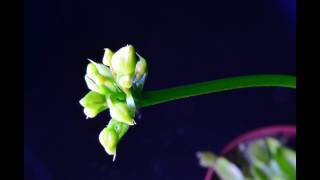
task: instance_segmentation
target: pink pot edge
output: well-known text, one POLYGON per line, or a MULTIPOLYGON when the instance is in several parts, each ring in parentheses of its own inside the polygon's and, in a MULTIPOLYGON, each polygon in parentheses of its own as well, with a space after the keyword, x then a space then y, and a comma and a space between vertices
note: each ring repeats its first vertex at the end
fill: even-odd
MULTIPOLYGON (((289 137, 295 136, 296 134, 296 125, 276 125, 272 126, 269 126, 255 129, 251 131, 245 133, 232 140, 231 142, 224 147, 220 153, 221 157, 227 154, 233 150, 235 148, 242 142, 259 138, 269 136, 284 134, 289 137)), ((210 168, 209 168, 204 179, 205 180, 211 180, 211 179, 214 174, 214 170, 210 168)))

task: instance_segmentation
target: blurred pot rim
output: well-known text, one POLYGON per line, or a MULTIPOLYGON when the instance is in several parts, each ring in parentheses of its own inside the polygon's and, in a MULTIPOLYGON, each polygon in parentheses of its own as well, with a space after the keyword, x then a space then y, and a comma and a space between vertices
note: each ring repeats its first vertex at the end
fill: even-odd
MULTIPOLYGON (((275 126, 271 126, 259 128, 245 133, 241 135, 234 139, 222 149, 220 155, 224 156, 228 154, 238 147, 239 144, 245 142, 269 136, 283 135, 289 137, 287 138, 292 138, 296 136, 296 125, 273 125, 275 126)), ((206 175, 204 180, 211 180, 214 174, 214 170, 210 168, 207 171, 206 175)))

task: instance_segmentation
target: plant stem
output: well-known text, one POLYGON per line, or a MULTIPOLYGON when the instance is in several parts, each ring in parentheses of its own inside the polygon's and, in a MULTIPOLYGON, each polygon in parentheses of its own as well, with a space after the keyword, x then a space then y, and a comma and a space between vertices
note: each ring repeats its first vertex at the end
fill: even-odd
POLYGON ((150 91, 144 92, 141 97, 137 99, 137 103, 139 107, 145 107, 167 102, 180 99, 206 94, 238 89, 254 87, 275 87, 296 88, 296 77, 288 75, 249 75, 247 76, 243 76, 233 77, 221 79, 187 85, 170 88, 160 90, 150 91))

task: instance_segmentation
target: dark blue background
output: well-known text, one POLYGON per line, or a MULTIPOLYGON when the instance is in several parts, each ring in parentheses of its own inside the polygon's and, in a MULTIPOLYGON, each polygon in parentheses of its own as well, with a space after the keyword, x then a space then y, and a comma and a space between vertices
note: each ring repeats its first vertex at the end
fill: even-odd
POLYGON ((25 180, 59 180, 146 179, 150 180, 183 179, 203 179, 206 170, 199 167, 194 153, 199 150, 212 150, 218 152, 228 142, 242 133, 262 126, 280 124, 295 124, 296 103, 295 90, 279 88, 266 88, 246 89, 202 96, 159 105, 142 109, 142 118, 137 125, 131 128, 118 147, 116 162, 112 163, 112 158, 106 155, 98 140, 98 135, 109 119, 109 115, 106 111, 94 119, 86 120, 78 101, 88 91, 83 78, 87 62, 86 58, 101 59, 103 54, 103 48, 108 47, 115 50, 129 43, 134 45, 139 53, 148 59, 150 73, 144 90, 151 90, 232 76, 261 73, 296 74, 296 55, 295 0, 251 1, 213 1, 206 3, 198 1, 186 2, 177 2, 151 1, 142 3, 134 2, 98 0, 94 1, 76 0, 25 0, 25 17, 24 94, 25 118, 24 132, 25 180))

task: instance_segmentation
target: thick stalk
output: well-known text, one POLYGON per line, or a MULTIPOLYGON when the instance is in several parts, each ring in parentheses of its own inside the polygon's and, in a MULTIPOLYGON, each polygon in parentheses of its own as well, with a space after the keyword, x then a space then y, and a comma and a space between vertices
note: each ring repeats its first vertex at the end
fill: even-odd
POLYGON ((247 76, 243 76, 233 77, 221 79, 187 85, 170 88, 166 89, 151 91, 144 92, 141 97, 137 99, 138 107, 145 107, 167 102, 180 99, 206 94, 238 89, 246 88, 265 87, 277 87, 292 88, 296 88, 296 77, 288 75, 249 75, 247 76))

